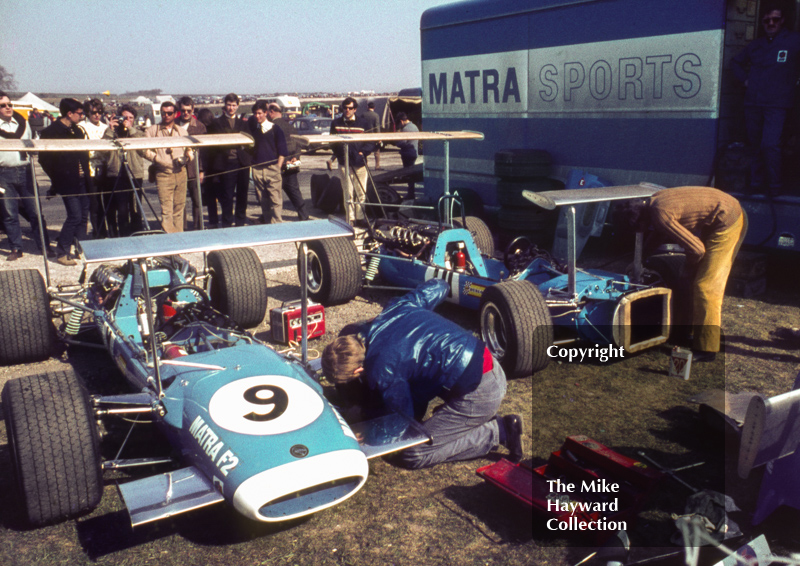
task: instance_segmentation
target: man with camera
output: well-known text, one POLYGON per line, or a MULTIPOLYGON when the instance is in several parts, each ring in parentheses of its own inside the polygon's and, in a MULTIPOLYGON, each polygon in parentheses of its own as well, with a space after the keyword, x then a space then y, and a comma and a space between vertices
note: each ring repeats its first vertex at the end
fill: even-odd
MULTIPOLYGON (((128 236, 141 228, 141 214, 135 202, 134 191, 141 188, 144 170, 142 156, 136 151, 127 151, 123 152, 103 152, 105 170, 107 174, 103 190, 103 199, 110 236, 128 236), (126 162, 130 170, 130 177, 125 169, 126 162)), ((144 137, 144 133, 134 125, 137 113, 133 106, 125 105, 119 109, 118 115, 111 119, 111 125, 103 134, 104 139, 144 137)))
POLYGON ((283 131, 286 142, 288 154, 283 164, 282 173, 282 188, 297 211, 300 220, 309 220, 309 215, 306 209, 299 184, 300 158, 300 151, 298 142, 292 139, 292 135, 297 135, 296 129, 283 117, 281 107, 275 103, 270 103, 268 107, 268 120, 283 131))
MULTIPOLYGON (((194 153, 189 147, 175 149, 169 148, 149 149, 144 151, 143 157, 151 162, 155 170, 155 177, 162 215, 162 228, 166 233, 183 232, 183 218, 186 199, 187 185, 186 165, 193 157, 194 153)), ((159 124, 148 127, 145 132, 145 137, 180 137, 188 135, 186 130, 175 123, 176 107, 172 101, 165 101, 160 106, 162 120, 159 124)))

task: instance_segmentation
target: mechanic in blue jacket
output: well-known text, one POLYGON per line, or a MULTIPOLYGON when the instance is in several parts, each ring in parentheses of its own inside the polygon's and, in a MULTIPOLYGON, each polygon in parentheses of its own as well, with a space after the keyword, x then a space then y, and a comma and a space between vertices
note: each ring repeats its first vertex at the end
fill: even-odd
POLYGON ((755 153, 751 170, 750 184, 753 191, 760 189, 764 181, 764 173, 772 195, 781 192, 781 153, 780 142, 787 113, 796 101, 797 82, 800 77, 800 34, 784 29, 784 11, 777 5, 769 5, 765 9, 762 21, 765 35, 751 42, 731 62, 731 68, 738 80, 745 85, 745 124, 751 149, 755 153))
POLYGON ((394 300, 370 323, 363 325, 359 333, 337 337, 323 352, 322 367, 327 378, 338 385, 358 380, 381 398, 386 408, 421 421, 431 400, 439 396, 445 401, 423 425, 433 442, 405 450, 398 455, 399 464, 409 468, 421 468, 444 462, 478 458, 502 444, 509 449, 511 461, 519 461, 522 456, 522 419, 518 414, 499 417, 497 413, 506 391, 506 377, 500 365, 491 355, 483 342, 457 325, 432 311, 449 294, 449 285, 442 280, 432 279, 421 285, 414 291, 394 300))

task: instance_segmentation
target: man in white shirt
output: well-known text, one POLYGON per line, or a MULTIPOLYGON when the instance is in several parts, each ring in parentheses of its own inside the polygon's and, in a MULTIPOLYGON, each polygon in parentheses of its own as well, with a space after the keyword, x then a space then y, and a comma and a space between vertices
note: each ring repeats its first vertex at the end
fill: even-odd
MULTIPOLYGON (((0 152, 0 187, 3 191, 0 201, 0 208, 11 251, 6 261, 14 261, 23 256, 22 247, 21 227, 19 220, 20 206, 22 214, 30 223, 37 248, 41 248, 41 239, 39 233, 39 223, 33 193, 29 158, 27 154, 16 152, 0 152)), ((7 139, 17 139, 28 140, 32 138, 31 130, 26 120, 18 113, 14 112, 10 99, 5 92, 0 91, 0 137, 7 139)), ((49 250, 49 240, 43 218, 46 250, 49 250)))
MULTIPOLYGON (((89 155, 89 165, 91 181, 88 195, 90 200, 90 218, 95 238, 107 236, 107 228, 104 216, 104 209, 101 197, 99 193, 104 175, 102 155, 92 151, 89 155)), ((97 140, 102 138, 108 126, 103 120, 104 116, 104 107, 101 100, 94 98, 83 103, 86 118, 78 124, 85 132, 87 139, 97 140)))

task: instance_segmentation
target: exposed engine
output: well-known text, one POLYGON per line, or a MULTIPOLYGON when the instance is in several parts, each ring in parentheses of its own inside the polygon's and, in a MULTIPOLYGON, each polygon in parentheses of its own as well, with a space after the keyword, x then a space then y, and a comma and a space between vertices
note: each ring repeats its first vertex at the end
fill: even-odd
POLYGON ((374 229, 371 237, 366 239, 364 245, 366 251, 376 251, 379 246, 383 245, 387 251, 393 252, 406 257, 428 261, 435 246, 439 231, 436 226, 426 225, 394 225, 388 226, 384 225, 374 229))

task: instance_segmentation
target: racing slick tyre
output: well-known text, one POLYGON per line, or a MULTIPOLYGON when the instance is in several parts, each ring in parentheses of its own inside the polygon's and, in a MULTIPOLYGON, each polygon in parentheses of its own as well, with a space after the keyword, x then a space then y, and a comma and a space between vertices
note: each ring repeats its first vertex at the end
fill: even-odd
POLYGON ((505 179, 511 179, 535 177, 547 177, 551 174, 552 166, 552 157, 547 151, 539 149, 507 149, 495 152, 495 175, 505 179))
POLYGON ((98 436, 87 393, 74 373, 62 371, 23 377, 7 382, 2 392, 2 398, 6 427, 16 484, 26 518, 31 525, 38 526, 78 515, 93 509, 100 501, 103 489, 98 436))
MULTIPOLYGON (((324 305, 338 304, 350 301, 360 292, 362 284, 362 273, 360 257, 357 248, 352 240, 344 238, 333 238, 308 242, 307 269, 307 277, 306 284, 310 298, 324 305)), ((300 277, 300 263, 303 259, 301 247, 298 253, 298 277, 300 277)))
POLYGON ((481 337, 493 355, 501 364, 509 377, 518 377, 530 375, 545 368, 550 360, 546 350, 553 344, 553 330, 548 307, 540 292, 532 283, 522 280, 513 280, 499 283, 487 288, 482 296, 480 310, 481 337))
POLYGON ((245 328, 255 328, 263 321, 267 307, 267 286, 263 266, 255 251, 251 248, 237 248, 210 252, 208 256, 208 265, 211 276, 210 297, 212 306, 245 328))
MULTIPOLYGON (((465 216, 466 225, 465 228, 472 233, 474 241, 480 252, 484 255, 490 257, 494 257, 495 247, 493 237, 488 227, 484 221, 477 217, 471 216, 465 216)), ((461 227, 462 223, 460 219, 454 219, 454 225, 461 227)))
POLYGON ((19 270, 0 271, 0 297, 4 297, 0 304, 0 364, 8 365, 44 360, 51 354, 54 338, 54 331, 49 308, 49 299, 42 276, 37 269, 23 269, 19 270))
POLYGON ((382 218, 397 219, 398 205, 402 204, 402 199, 397 191, 389 185, 384 183, 370 186, 367 192, 367 202, 371 204, 364 205, 365 211, 371 219, 376 220, 382 218), (380 205, 392 205, 385 208, 380 205))

